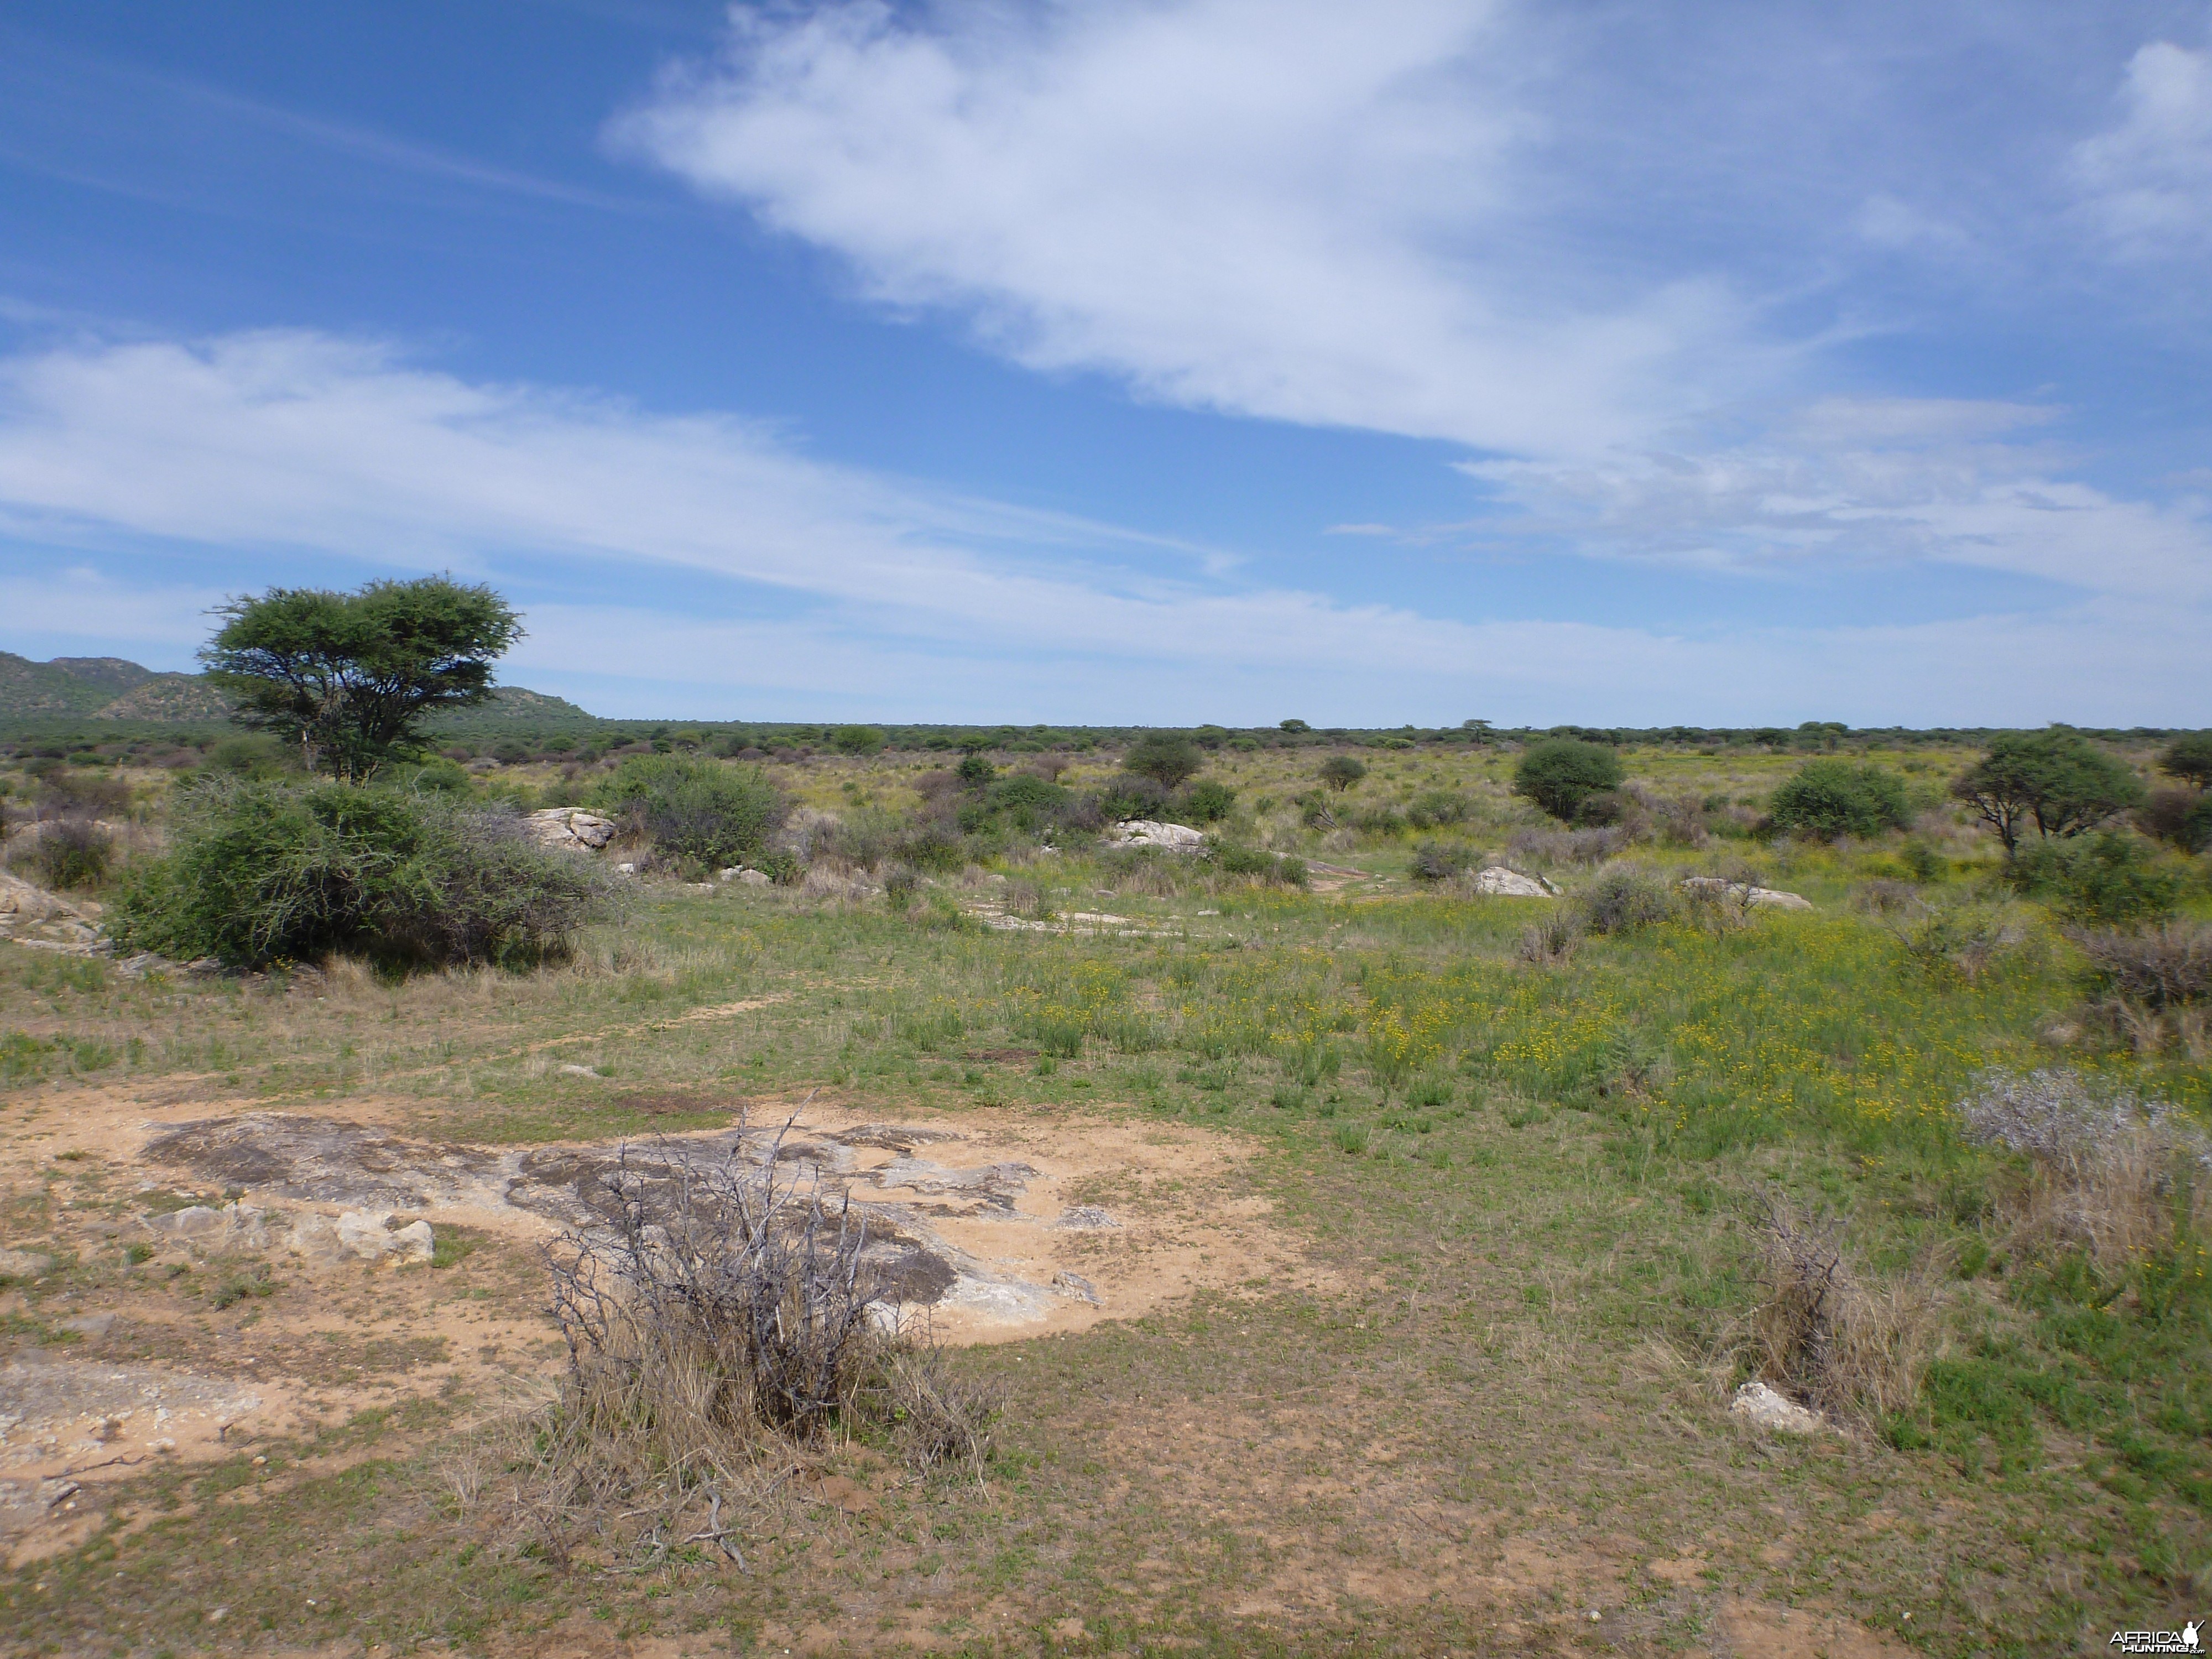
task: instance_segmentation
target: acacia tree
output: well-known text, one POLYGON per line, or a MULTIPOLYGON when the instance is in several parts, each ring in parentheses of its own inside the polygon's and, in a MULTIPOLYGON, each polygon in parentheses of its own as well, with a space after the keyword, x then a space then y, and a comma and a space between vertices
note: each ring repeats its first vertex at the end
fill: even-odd
POLYGON ((272 588, 260 597, 235 599, 215 611, 226 622, 199 655, 211 681, 235 702, 239 723, 265 730, 298 744, 308 771, 325 770, 343 781, 365 781, 393 757, 417 744, 420 723, 435 711, 482 703, 491 693, 492 664, 523 635, 518 614, 492 589, 440 576, 407 581, 374 580, 351 594, 325 590, 272 588))
POLYGON ((2039 836, 2066 838, 2093 830, 2142 802, 2145 790, 2130 769, 2069 727, 2054 726, 2042 732, 2000 733, 1980 760, 1952 784, 1953 797, 1970 805, 1996 833, 2009 860, 2015 854, 2020 836, 2032 821, 2039 836))
POLYGON ((1619 788, 1626 775, 1617 753, 1609 746, 1571 738, 1557 738, 1537 743, 1528 748, 1516 771, 1512 791, 1560 820, 1570 822, 1589 798, 1619 788))
POLYGON ((1129 749, 1122 763, 1125 771, 1152 779, 1166 789, 1176 789, 1200 770, 1205 762, 1195 743, 1187 737, 1166 732, 1149 732, 1129 749))

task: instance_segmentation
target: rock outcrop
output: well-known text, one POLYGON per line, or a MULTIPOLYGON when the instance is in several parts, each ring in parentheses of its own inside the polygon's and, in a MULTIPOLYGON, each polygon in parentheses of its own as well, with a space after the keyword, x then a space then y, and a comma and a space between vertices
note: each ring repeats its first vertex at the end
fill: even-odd
POLYGON ((1471 884, 1478 894, 1499 896, 1549 898, 1556 896, 1556 890, 1540 878, 1533 878, 1502 866, 1492 866, 1484 869, 1473 878, 1471 884))
POLYGON ((564 807, 545 809, 529 814, 525 821, 532 836, 542 845, 568 850, 596 851, 605 847, 617 832, 617 825, 611 820, 580 809, 564 807))
POLYGON ((1689 877, 1680 884, 1684 889, 1711 895, 1750 906, 1796 910, 1810 910, 1814 908, 1811 902, 1795 893, 1768 889, 1716 877, 1689 877))
POLYGON ((1153 848, 1180 854, 1200 854, 1205 850, 1206 838, 1202 832, 1192 827, 1174 823, 1139 819, 1123 822, 1107 832, 1105 839, 1109 845, 1128 848, 1153 848))

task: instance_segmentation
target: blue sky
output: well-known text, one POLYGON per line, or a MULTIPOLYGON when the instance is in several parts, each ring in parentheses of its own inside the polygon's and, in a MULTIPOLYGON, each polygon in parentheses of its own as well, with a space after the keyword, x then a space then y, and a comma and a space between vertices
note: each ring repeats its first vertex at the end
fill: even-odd
POLYGON ((497 584, 529 615, 507 678, 624 716, 1328 722, 2212 724, 2212 7, 2203 3, 1522 5, 1470 0, 1154 0, 1154 3, 714 6, 683 0, 396 0, 299 7, 15 0, 0 17, 0 648, 185 665, 224 594, 447 568, 497 584))

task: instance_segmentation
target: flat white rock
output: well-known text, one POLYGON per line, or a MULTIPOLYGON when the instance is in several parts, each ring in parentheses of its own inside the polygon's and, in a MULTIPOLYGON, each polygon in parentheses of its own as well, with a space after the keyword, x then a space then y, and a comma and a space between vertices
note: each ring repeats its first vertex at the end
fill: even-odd
POLYGON ((1826 1425, 1822 1414, 1793 1402, 1763 1382, 1756 1379, 1742 1383, 1729 1404, 1729 1413, 1749 1422, 1753 1427, 1779 1432, 1809 1435, 1820 1432, 1826 1425))
POLYGON ((1472 884, 1476 892, 1489 896, 1548 898, 1554 896, 1552 889, 1540 878, 1529 877, 1502 866, 1492 866, 1484 869, 1474 877, 1472 884))

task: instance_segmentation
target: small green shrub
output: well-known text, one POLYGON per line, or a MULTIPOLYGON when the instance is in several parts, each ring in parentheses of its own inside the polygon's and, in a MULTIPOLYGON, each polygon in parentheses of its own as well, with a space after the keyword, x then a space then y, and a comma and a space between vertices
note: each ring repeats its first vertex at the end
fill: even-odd
POLYGON ((1428 830, 1455 825, 1466 822, 1472 813, 1472 806, 1467 797, 1451 791, 1434 789, 1416 795, 1406 809, 1406 817, 1417 829, 1428 830))
POLYGON ((1423 841, 1414 846, 1408 871, 1415 881, 1429 882, 1445 881, 1467 871, 1474 863, 1474 851, 1462 843, 1423 841))
POLYGON ((1334 1143, 1340 1152, 1352 1155, 1362 1155, 1368 1151, 1372 1137, 1371 1125, 1362 1122, 1345 1122, 1337 1124, 1332 1134, 1334 1143))
POLYGON ((722 867, 757 859, 787 816, 787 807, 780 792, 755 769, 733 768, 712 759, 686 756, 649 754, 629 757, 594 790, 594 805, 651 837, 656 848, 710 867, 722 867))
POLYGON ((2185 788, 2155 789, 2135 815, 2137 826, 2145 833, 2185 853, 2197 854, 2212 848, 2212 793, 2185 788))
POLYGON ((2173 914, 2182 885, 2179 875, 2161 866, 2154 850, 2138 837, 2109 831, 2071 841, 2046 840, 2023 848, 2007 868, 2007 878, 2021 894, 2042 899, 2069 921, 2094 923, 2117 923, 2156 920, 2173 914))
POLYGON ((1577 908, 1589 932, 1607 934, 1628 933, 1668 921, 1676 914, 1677 898, 1663 880, 1650 871, 1628 865, 1604 871, 1578 897, 1577 908))
POLYGON ((52 890, 95 887, 106 879, 112 862, 113 841, 107 832, 88 822, 64 818, 41 826, 34 842, 13 861, 19 870, 27 870, 35 880, 52 890))
POLYGON ((535 846, 512 817, 469 811, 441 798, 415 796, 386 788, 320 782, 299 790, 251 781, 216 781, 178 799, 168 855, 131 866, 112 912, 118 942, 183 959, 207 957, 241 968, 315 959, 332 951, 359 951, 395 968, 489 962, 517 967, 561 954, 575 931, 603 909, 611 896, 604 879, 588 862, 535 846))
POLYGON ((1777 827, 1830 841, 1845 836, 1867 837, 1910 823, 1911 810, 1903 780, 1880 766, 1835 759, 1811 760, 1774 792, 1770 811, 1777 827))
POLYGON ((871 756, 879 752, 886 746, 886 735, 881 729, 863 726, 847 726, 835 729, 830 737, 831 746, 840 753, 856 757, 871 756))
POLYGON ((1911 841, 1905 846, 1899 855, 1905 868, 1912 880, 1923 885, 1935 884, 1944 879, 1948 872, 1948 862, 1936 848, 1925 842, 1911 841))
POLYGON ((1589 798, 1619 788, 1626 775, 1618 755, 1610 747, 1577 739, 1558 738, 1539 742, 1528 748, 1516 769, 1512 790, 1562 822, 1571 822, 1589 798))
POLYGON ((1182 810, 1191 822, 1200 823, 1216 823, 1227 817, 1234 806, 1236 793, 1233 788, 1215 780, 1206 779, 1194 782, 1186 793, 1182 810))

